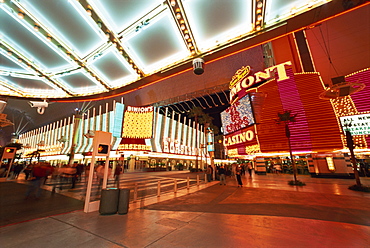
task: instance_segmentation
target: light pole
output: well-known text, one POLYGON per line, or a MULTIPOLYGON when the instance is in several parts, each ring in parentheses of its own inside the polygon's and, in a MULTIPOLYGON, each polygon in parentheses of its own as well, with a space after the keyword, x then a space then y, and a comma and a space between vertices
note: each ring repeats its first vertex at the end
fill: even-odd
POLYGON ((82 113, 78 113, 75 115, 74 122, 72 138, 72 142, 69 159, 68 163, 70 167, 71 166, 72 166, 74 161, 75 151, 75 149, 77 145, 77 141, 78 137, 77 135, 79 128, 80 123, 83 115, 82 113))

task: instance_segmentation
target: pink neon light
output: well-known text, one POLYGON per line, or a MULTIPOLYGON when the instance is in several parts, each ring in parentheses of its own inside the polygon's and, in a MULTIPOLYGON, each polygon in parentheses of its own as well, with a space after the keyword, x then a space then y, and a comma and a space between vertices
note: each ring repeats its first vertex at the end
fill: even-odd
MULTIPOLYGON (((358 92, 351 95, 351 97, 356 107, 358 112, 362 113, 365 112, 370 111, 370 70, 368 70, 353 75, 348 77, 346 77, 346 81, 351 82, 356 82, 363 83, 367 86, 364 89, 358 92)), ((370 145, 370 136, 365 137, 365 138, 368 148, 370 145)))
POLYGON ((296 86, 296 83, 294 79, 294 75, 292 69, 287 69, 287 74, 289 77, 289 79, 277 82, 280 97, 284 110, 291 110, 293 114, 298 114, 296 118, 296 123, 289 124, 291 135, 291 145, 293 151, 303 151, 312 150, 312 145, 311 140, 308 123, 303 105, 301 101, 300 95, 296 86))

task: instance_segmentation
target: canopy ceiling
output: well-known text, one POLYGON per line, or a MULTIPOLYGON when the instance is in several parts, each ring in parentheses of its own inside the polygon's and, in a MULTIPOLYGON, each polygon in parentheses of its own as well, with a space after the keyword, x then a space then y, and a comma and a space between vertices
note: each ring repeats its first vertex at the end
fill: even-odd
POLYGON ((119 89, 123 90, 138 81, 151 75, 170 71, 190 62, 195 58, 203 57, 255 36, 260 32, 273 27, 294 16, 331 1, 324 0, 153 0, 0 0, 0 95, 21 98, 56 99, 84 97, 110 92, 119 89))

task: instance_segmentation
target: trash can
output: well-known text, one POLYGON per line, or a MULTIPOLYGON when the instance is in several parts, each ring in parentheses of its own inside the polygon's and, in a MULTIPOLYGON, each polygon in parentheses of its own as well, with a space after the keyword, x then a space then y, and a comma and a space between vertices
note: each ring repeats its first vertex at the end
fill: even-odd
POLYGON ((115 188, 105 188, 107 189, 102 189, 101 194, 101 196, 99 208, 99 213, 103 215, 116 214, 118 210, 118 209, 119 189, 115 188))
POLYGON ((130 189, 126 188, 121 188, 123 189, 120 189, 119 195, 118 210, 118 214, 126 214, 128 213, 129 205, 130 193, 130 189))

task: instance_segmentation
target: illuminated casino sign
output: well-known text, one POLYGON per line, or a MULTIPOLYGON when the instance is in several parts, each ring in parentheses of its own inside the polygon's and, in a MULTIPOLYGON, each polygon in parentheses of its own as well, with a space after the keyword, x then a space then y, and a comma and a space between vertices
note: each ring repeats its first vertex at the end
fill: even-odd
POLYGON ((153 106, 143 107, 139 107, 127 106, 124 116, 123 131, 123 138, 128 138, 147 139, 152 138, 152 132, 153 120, 154 108, 153 106))
POLYGON ((243 130, 243 131, 235 133, 235 134, 225 136, 224 141, 224 146, 228 147, 231 146, 238 145, 243 143, 250 142, 255 140, 255 134, 253 130, 243 130))
POLYGON ((224 136, 224 146, 227 148, 229 156, 246 155, 252 154, 260 152, 260 147, 257 141, 257 139, 254 126, 250 126, 248 127, 240 130, 231 134, 227 135, 224 136))
POLYGON ((244 96, 247 90, 251 88, 255 87, 262 83, 266 80, 274 78, 273 72, 276 71, 277 75, 277 81, 281 81, 284 80, 289 79, 286 72, 286 67, 293 64, 289 61, 273 66, 266 69, 262 72, 257 72, 251 75, 251 69, 249 66, 243 67, 236 72, 232 78, 229 85, 230 91, 230 98, 232 102, 244 96))
POLYGON ((250 97, 251 96, 247 95, 238 101, 234 102, 234 104, 221 113, 221 118, 223 131, 224 135, 234 132, 251 125, 255 124, 255 122, 250 97))
POLYGON ((164 138, 163 139, 163 152, 168 153, 186 155, 196 155, 201 156, 202 151, 200 150, 202 149, 198 149, 195 147, 188 146, 180 144, 180 141, 175 139, 176 140, 166 137, 164 138), (198 155, 197 153, 198 151, 198 155))
POLYGON ((151 151, 152 149, 153 148, 149 145, 139 144, 120 144, 117 149, 117 151, 127 151, 131 150, 138 151, 151 151))

